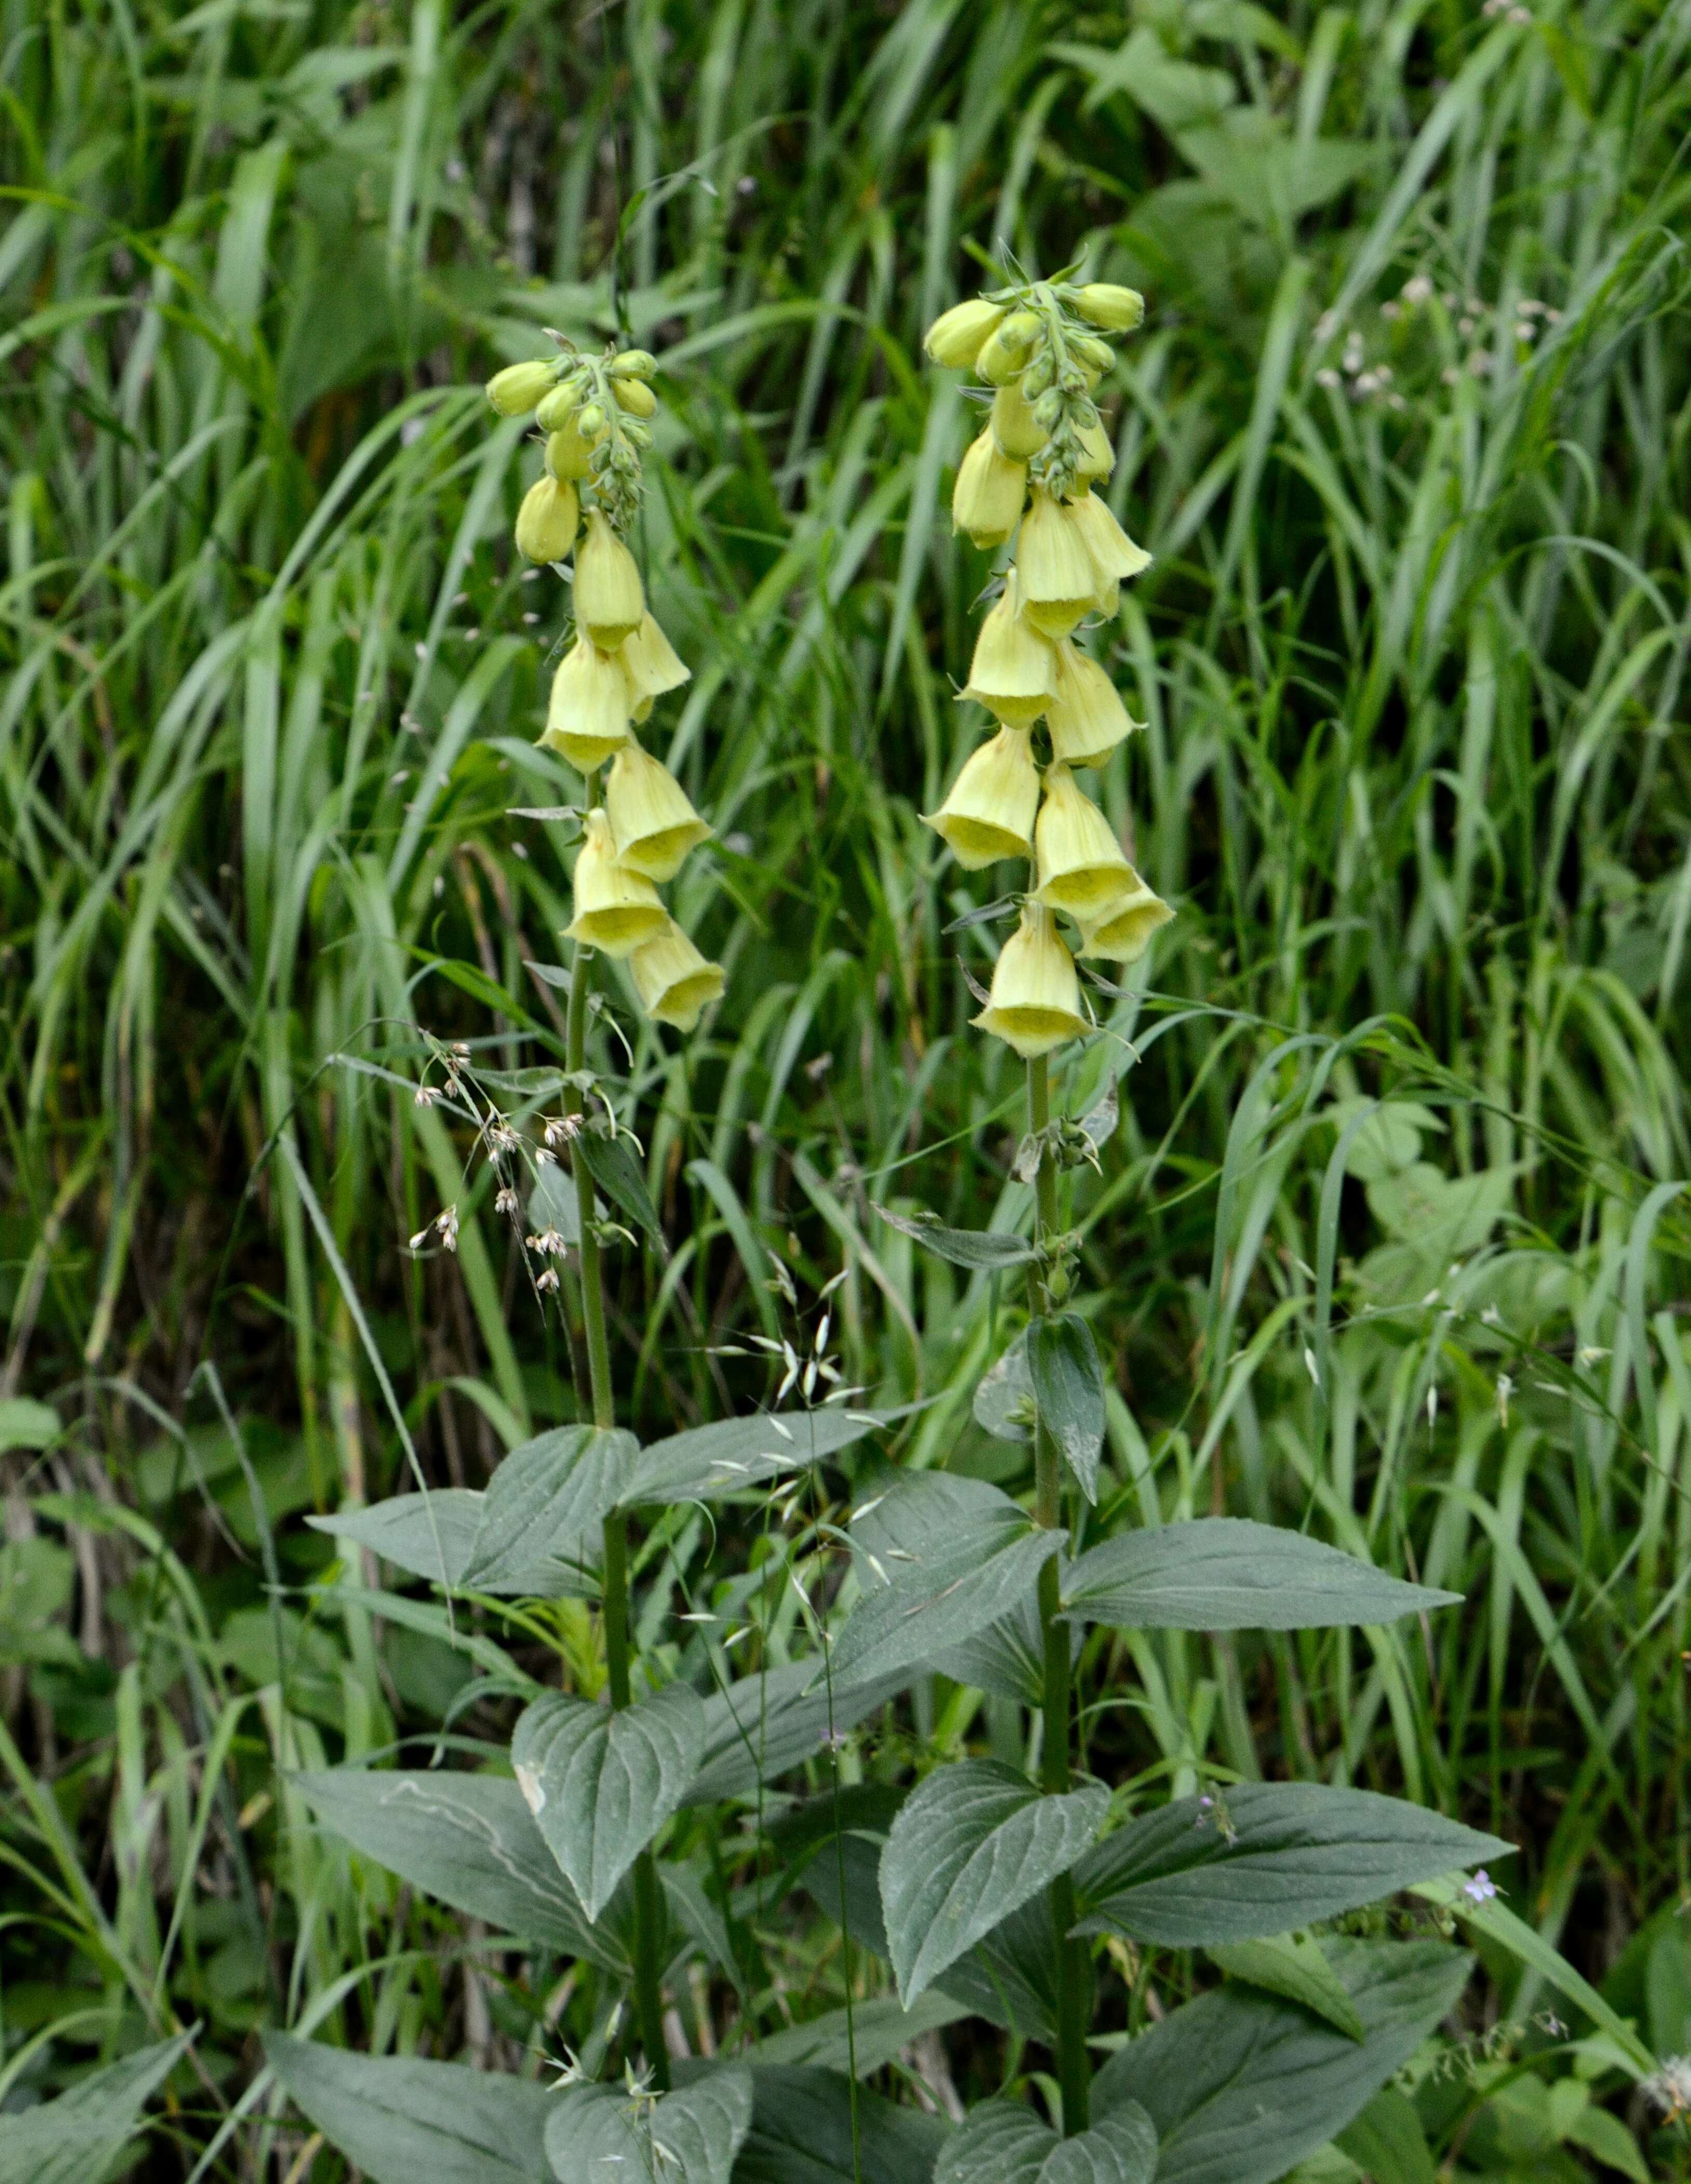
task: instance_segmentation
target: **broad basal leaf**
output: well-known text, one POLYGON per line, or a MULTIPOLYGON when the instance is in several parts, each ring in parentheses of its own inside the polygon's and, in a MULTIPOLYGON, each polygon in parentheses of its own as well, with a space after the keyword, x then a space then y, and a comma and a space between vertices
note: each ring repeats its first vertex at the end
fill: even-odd
POLYGON ((416 2059, 375 2059, 268 2031, 262 2034, 266 2057, 282 2085, 311 2122, 375 2184, 539 2184, 548 2174, 544 2142, 545 2125, 555 2095, 533 2081, 416 2059))
POLYGON ((949 2127, 938 2119, 890 2102, 863 2088, 857 2094, 861 2169, 854 2159, 850 2084, 845 2076, 818 2068, 754 2067, 755 2106, 752 2126, 734 2170, 734 2184, 852 2184, 860 2174, 864 2184, 931 2184, 935 2158, 949 2136, 949 2127))
POLYGON ((504 1589, 512 1572, 543 1557, 586 1568, 599 1560, 601 1519, 616 1506, 639 1452, 635 1437, 625 1432, 573 1426, 549 1431, 511 1451, 495 1470, 483 1499, 481 1519, 462 1580, 466 1589, 504 1589))
MULTIPOLYGON (((363 1545, 400 1568, 452 1590, 461 1589, 487 1498, 483 1492, 447 1488, 394 1497, 364 1508, 348 1509, 330 1516, 310 1516, 307 1521, 315 1529, 363 1545)), ((583 1554, 591 1543, 593 1563, 597 1562, 597 1543, 578 1542, 578 1552, 568 1562, 540 1553, 511 1555, 495 1579, 481 1580, 476 1589, 492 1593, 524 1596, 595 1597, 599 1588, 595 1569, 582 1568, 583 1554)))
POLYGON ((1215 1517, 1122 1535, 1081 1556, 1069 1571, 1063 1592, 1070 1617, 1131 1627, 1211 1630, 1309 1628, 1387 1623, 1403 1615, 1458 1603, 1461 1596, 1413 1585, 1303 1535, 1238 1519, 1215 1517))
POLYGON ((1156 2170, 1158 2147, 1155 2131, 1144 2110, 1129 2101, 1092 2129, 1064 2140, 1022 2103, 995 2098, 974 2108, 946 2145, 935 2168, 934 2184, 1150 2184, 1156 2170))
POLYGON ((1182 1947, 1247 1940, 1312 1925, 1455 1869, 1510 1854, 1510 1846, 1405 1802, 1365 1791, 1309 1785, 1247 1784, 1227 1791, 1224 1807, 1212 1798, 1182 1798, 1133 1820, 1089 1852, 1074 1872, 1082 1932, 1117 1931, 1135 1940, 1182 1947))
POLYGON ((757 1485, 784 1472, 805 1468, 857 1441, 896 1415, 823 1407, 812 1411, 762 1413, 723 1421, 664 1439, 643 1449, 619 1496, 624 1507, 665 1505, 680 1501, 714 1499, 757 1485))
POLYGON ((511 1752, 518 1784, 544 1840, 591 1918, 595 1918, 633 1860, 675 1810, 698 1769, 704 1746, 705 1713, 700 1696, 685 1685, 673 1685, 619 1712, 578 1697, 553 1693, 527 1707, 516 1724, 511 1752))
POLYGON ((17 2114, 0 2114, 0 2177, 20 2184, 85 2184, 104 2176, 138 2131, 143 2106, 186 2050, 192 2035, 148 2046, 83 2078, 64 2094, 17 2114))
POLYGON ((1062 1796, 1042 1795, 1017 1771, 991 1761, 968 1761, 935 1769, 907 1798, 890 1832, 879 1869, 883 1911, 900 1997, 905 2007, 1007 1916, 1077 1861, 1103 1823, 1108 1807, 1108 1791, 1094 1784, 1062 1796))
POLYGON ((734 2160, 749 2130, 753 2109, 753 2079, 744 2065, 715 2065, 663 2096, 631 2096, 625 2085, 579 2083, 555 2093, 545 2132, 545 2151, 558 2184, 728 2184, 734 2160))
POLYGON ((1314 1940, 1286 1935, 1212 1947, 1208 1953, 1223 1972, 1245 1984, 1299 2004, 1354 2041, 1365 2040, 1365 2031, 1359 2013, 1319 1945, 1314 1940))
POLYGON ((1098 1468, 1105 1429, 1104 1379, 1091 1329, 1076 1314, 1063 1313, 1032 1320, 1026 1331, 1027 1362, 1040 1423, 1056 1444, 1090 1501, 1096 1504, 1098 1468))
POLYGON ((997 1271, 1028 1263, 1036 1256, 1032 1245, 1025 1240, 1000 1233, 947 1228, 933 1214, 913 1216, 892 1212, 879 1206, 874 1210, 886 1223, 942 1259, 972 1271, 997 1271))
POLYGON ((827 1688, 809 1691, 817 1663, 806 1659, 746 1678, 706 1698, 704 1757, 681 1802, 689 1804, 707 1803, 745 1794, 795 1767, 821 1747, 828 1735, 847 1731, 902 1689, 911 1680, 908 1670, 834 1693, 831 1707, 827 1688))
POLYGON ((435 1898, 487 1921, 494 1930, 588 1960, 615 1975, 627 1975, 627 1959, 611 1933, 589 1922, 539 1831, 516 1782, 505 1778, 436 1771, 394 1773, 348 1769, 292 1777, 316 1815, 362 1853, 435 1898))
POLYGON ((1357 2009, 1368 2037, 1360 2044, 1291 2003, 1231 1984, 1182 2007, 1119 2052, 1094 2081, 1094 2109, 1100 2120, 1130 2098, 1149 2114, 1159 2137, 1158 2184, 1270 2184, 1347 2126, 1460 1997, 1472 1959, 1436 1942, 1381 1943, 1329 1939, 1320 1944, 1357 2009))

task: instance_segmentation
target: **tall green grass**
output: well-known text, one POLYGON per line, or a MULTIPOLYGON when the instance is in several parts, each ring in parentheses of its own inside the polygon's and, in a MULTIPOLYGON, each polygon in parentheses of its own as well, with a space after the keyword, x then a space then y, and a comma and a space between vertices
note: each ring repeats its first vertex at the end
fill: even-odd
MULTIPOLYGON (((208 2081, 179 2133, 202 2148, 240 2098, 253 2025, 353 2011, 373 2043, 539 2053, 544 2003, 310 1830, 271 1764, 381 1748, 466 1697, 460 1655, 310 1592, 329 1544, 293 1520, 405 1484, 405 1439, 435 1482, 476 1482, 530 1426, 573 1414, 468 1140, 416 1106, 424 1031, 475 1042, 489 1067, 555 1055, 568 776, 532 747, 556 630, 505 544, 516 494, 535 467, 474 383, 550 326, 594 342, 620 325, 660 353, 667 415, 642 545, 678 645, 703 665, 666 722, 669 763, 717 820, 719 847, 694 860, 677 912, 729 968, 730 994, 689 1071, 629 1011, 625 1111, 643 1135, 674 1256, 623 1258, 612 1306, 638 1358, 636 1419, 671 1428, 767 1393, 760 1366, 712 1355, 786 1323, 778 1262, 803 1292, 846 1268, 838 1320, 852 1379, 891 1396, 935 1395, 907 1459, 990 1467, 966 1394, 992 1351, 999 1302, 878 1222, 875 1204, 1024 1217, 1008 1064, 957 1036, 992 928, 941 929, 978 900, 915 817, 934 807, 970 735, 946 668, 964 659, 984 558, 944 515, 961 398, 922 367, 926 319, 974 281, 972 248, 1144 287, 1147 330, 1103 390, 1117 424, 1111 499, 1158 558, 1100 649, 1147 727, 1105 776, 1105 800, 1178 917, 1147 976, 1097 1005, 1114 1038, 1058 1085, 1076 1111, 1119 1071, 1125 1121, 1080 1197, 1099 1334, 1113 1361, 1115 1490, 1165 1515, 1220 1507, 1308 1524, 1469 1607, 1420 1643, 1136 1641, 1134 1712, 1091 1724, 1100 1770, 1381 1782, 1522 1843, 1517 1908, 1633 2013, 1691 2041, 1643 1969, 1691 1884, 1685 655, 1689 7, 1592 0, 1525 20, 1453 6, 5 8, 1 784, 8 1908, 1 2084, 27 2086, 139 2023, 209 2020, 208 2081), (405 1240, 455 1203, 457 1257, 406 1256, 405 1240)), ((205 2173, 286 2175, 244 2126, 205 2173)), ((984 1734, 943 1690, 921 1733, 984 1734)), ((1506 2019, 1525 2022, 1536 1986, 1495 1967, 1506 2019)))

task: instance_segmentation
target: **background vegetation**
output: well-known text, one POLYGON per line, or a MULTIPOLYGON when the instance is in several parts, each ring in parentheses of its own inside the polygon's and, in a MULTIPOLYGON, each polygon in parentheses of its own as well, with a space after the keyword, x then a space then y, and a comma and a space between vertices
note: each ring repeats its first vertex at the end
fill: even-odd
MULTIPOLYGON (((944 514, 963 398, 922 363, 920 329, 999 242, 1045 270, 1081 252, 1151 312, 1106 388, 1119 450, 1112 499, 1155 555, 1103 654, 1146 731, 1106 776, 1105 797, 1149 880, 1180 911, 1066 1085, 1077 1112, 1122 1072, 1120 1127, 1081 1195, 1091 1311, 1112 1368, 1114 1489, 1166 1515, 1225 1508, 1308 1529, 1468 1603, 1401 1645, 1342 1634, 1144 1641, 1090 1725, 1092 1763, 1110 1780, 1325 1778, 1397 1790, 1510 1836, 1512 1904, 1667 2053, 1691 2048, 1691 1351, 1684 1318, 1687 1210, 1688 4, 1193 1, 1072 11, 1039 0, 6 2, 0 41, 6 540, 0 597, 0 2093, 11 2107, 198 2019, 198 2071, 178 2074, 148 2176, 338 2177, 260 2070, 255 2027, 533 2070, 583 2035, 545 1964, 481 1952, 472 1928, 318 1833, 278 1767, 509 1727, 497 1638, 522 1652, 551 1636, 594 1688, 594 1634, 568 1602, 554 1630, 458 1634, 424 1605, 359 1604, 374 1581, 302 1519, 407 1479, 475 1485, 525 1431, 575 1415, 569 1359, 530 1297, 520 1235, 496 1218, 473 1144, 414 1097, 423 1033, 512 1071, 555 1053, 565 866, 547 824, 512 809, 567 796, 567 771, 533 750, 559 598, 508 547, 520 488, 539 466, 519 426, 494 426, 478 382, 544 347, 624 325, 662 364, 661 476, 643 527, 653 599, 699 673, 663 717, 670 760, 722 837, 684 882, 679 914, 729 971, 729 990, 685 1062, 674 1043, 613 1009, 671 1253, 616 1264, 625 1415, 664 1431, 773 1395, 780 1365, 739 1351, 812 1323, 832 1275, 834 1345, 877 1397, 944 1396, 901 1459, 991 1472, 967 1394, 995 1351, 992 1289, 914 1253, 873 1203, 1008 1226, 1025 1211, 1010 1172, 1019 1078, 989 1041, 959 1035, 992 928, 941 928, 981 897, 915 814, 933 807, 973 732, 950 696, 986 567, 944 514), (456 1256, 405 1245, 446 1204, 461 1223, 456 1256)), ((1583 2104, 1603 2063, 1569 2048, 1539 1977, 1500 1958, 1462 2036, 1436 2149, 1466 2173, 1628 2169, 1583 2104)), ((1015 1712, 937 1679, 846 1755, 846 1772, 906 1764, 925 1741, 1020 1749, 1015 1712)), ((826 1932, 789 1920, 745 2009, 764 2032, 840 1997, 826 1932)), ((1133 1966, 1124 2011, 1179 1996, 1202 1968, 1133 1966)), ((942 2103, 971 2056, 929 2043, 903 2070, 942 2103)), ((672 1542, 685 1582, 708 1585, 709 1535, 672 1542)), ((695 2041, 735 2014, 727 1987, 696 1996, 695 2041)))

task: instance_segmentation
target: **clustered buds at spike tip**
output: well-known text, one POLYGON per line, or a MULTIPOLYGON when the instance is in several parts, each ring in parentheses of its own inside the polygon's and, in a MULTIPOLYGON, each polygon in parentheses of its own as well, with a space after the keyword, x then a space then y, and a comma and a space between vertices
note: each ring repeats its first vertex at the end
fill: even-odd
MULTIPOLYGON (((589 359, 558 336, 561 356, 550 361, 509 365, 488 384, 489 403, 503 416, 533 415, 544 438, 543 474, 524 495, 516 524, 516 544, 527 560, 555 566, 573 552, 572 593, 577 635, 554 674, 541 743, 589 777, 593 801, 573 872, 573 913, 566 937, 628 964, 635 994, 650 1018, 689 1032, 725 988, 722 967, 706 960, 666 911, 655 883, 673 879, 689 852, 712 835, 678 782, 634 737, 632 724, 646 720, 656 699, 690 680, 690 673, 648 606, 640 571, 623 538, 639 503, 643 454, 653 443, 655 357, 633 348, 589 359), (607 760, 613 760, 601 809, 594 777, 607 760)), ((1038 782, 1030 764, 1034 794, 1025 822, 1031 830, 1038 782)), ((1020 516, 1019 488, 1011 523, 1020 516)))
POLYGON ((1098 766, 1136 729, 1104 667, 1077 645, 1073 633, 1091 616, 1115 617, 1120 588, 1151 563, 1091 487, 1112 474, 1115 453, 1091 394, 1114 358, 1106 336, 1131 332, 1143 321, 1143 298, 1123 286, 1022 281, 952 308, 930 326, 924 346, 936 364, 972 370, 993 391, 987 423, 961 459, 952 500, 953 526, 990 551, 1010 543, 1013 558, 979 632, 963 699, 983 704, 1001 726, 970 755, 939 811, 924 816, 965 869, 979 870, 1007 856, 1034 860, 1036 868, 1019 930, 1001 952, 989 1006, 974 1021, 1028 1058, 1044 1054, 1088 1029, 1074 956, 1054 922, 1059 912, 1080 926, 1081 955, 1121 964, 1136 961, 1173 914, 1136 872, 1104 813, 1074 778, 1074 769, 1098 766))

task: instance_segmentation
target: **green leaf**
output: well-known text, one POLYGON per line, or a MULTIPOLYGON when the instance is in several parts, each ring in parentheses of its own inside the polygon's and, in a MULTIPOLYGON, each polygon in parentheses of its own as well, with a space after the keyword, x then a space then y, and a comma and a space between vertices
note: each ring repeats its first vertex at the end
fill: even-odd
POLYGON ((1472 1959, 1436 1942, 1382 1943, 1330 1939, 1320 1944, 1360 2015, 1367 2037, 1360 2045, 1287 2002, 1230 1985, 1180 2008, 1118 2053, 1094 2081, 1095 2114, 1106 2116, 1126 2099, 1136 2100, 1149 2114, 1160 2141, 1157 2184, 1269 2184, 1347 2126, 1459 1998, 1472 1959))
POLYGON ((662 1253, 666 1247, 661 1223, 650 1196, 644 1175, 623 1136, 611 1138, 585 1128, 573 1140, 594 1181, 607 1200, 617 1206, 662 1253))
POLYGON ((438 1770, 393 1773, 348 1768, 291 1777, 315 1814, 360 1852, 440 1901, 488 1922, 495 1930, 587 1961, 617 1976, 627 1974, 628 1962, 612 1933, 591 1923, 554 1861, 513 1780, 438 1770))
POLYGON ((935 2171, 934 2184, 1151 2184, 1157 2165, 1158 2140, 1149 2117, 1136 2103, 1127 2102, 1094 2128, 1064 2140, 1021 2103, 997 2098, 974 2108, 944 2149, 935 2171))
POLYGON ((1036 1405, 1027 1354, 1027 1329, 1021 1331, 978 1383, 971 1407, 977 1423, 995 1437, 1013 1442, 1030 1441, 1036 1405))
POLYGON ((705 1741, 700 1765, 681 1801, 686 1804, 710 1803, 747 1793, 799 1764, 821 1747, 831 1730, 837 1734, 848 1730, 909 1684, 910 1671, 897 1671, 887 1678, 834 1692, 831 1708, 827 1690, 808 1691, 817 1664, 808 1658, 742 1680, 704 1700, 705 1741))
POLYGON ((1461 1596, 1414 1585, 1303 1535, 1239 1519, 1211 1517, 1119 1535, 1080 1557, 1067 1573, 1063 1597, 1072 1618, 1134 1627, 1220 1631, 1238 1629, 1308 1629, 1337 1625, 1385 1624, 1407 1614, 1458 1603, 1461 1596))
POLYGON ((1031 1262, 1036 1256, 1033 1245, 1024 1239, 995 1232, 957 1229, 943 1225, 933 1214, 905 1215, 877 1206, 874 1209, 883 1221, 940 1258, 972 1271, 999 1271, 1031 1262))
POLYGON ((1225 1973, 1254 1987, 1298 2003, 1357 2042, 1365 2039, 1365 2030, 1355 2007, 1316 1942, 1286 1934, 1210 1947, 1207 1953, 1225 1973))
POLYGON ((860 2176, 863 2184, 931 2184, 935 2158, 949 2137, 949 2128, 938 2119, 893 2103, 864 2089, 857 2095, 861 2169, 855 2159, 849 2080, 831 2071, 815 2068, 754 2067, 755 2105, 752 2126, 734 2170, 734 2184, 852 2184, 860 2176))
POLYGON ((560 1561, 583 1573, 599 1560, 601 1519, 615 1507, 640 1451, 633 1435, 622 1431, 572 1426, 546 1432, 509 1451, 494 1473, 483 1498, 480 1521, 462 1580, 466 1589, 505 1589, 514 1570, 527 1568, 536 1558, 560 1561))
POLYGON ((935 1770, 907 1799, 889 1835, 879 1868, 882 1905, 901 2000, 906 2007, 1003 1919, 1078 1861, 1104 1822, 1110 1797, 1102 1785, 1089 1785, 1063 1796, 1043 1795, 1017 1771, 991 1761, 966 1761, 935 1770))
POLYGON ((754 2101, 752 2078, 744 2065, 717 2065, 661 2097, 631 2096, 624 2086, 582 2083, 566 2086, 555 2096, 545 2133, 545 2152, 559 2184, 585 2184, 606 2177, 618 2184, 728 2184, 734 2159, 750 2128, 754 2101))
POLYGON ((556 2097, 548 2087, 512 2076, 409 2058, 374 2059, 267 2030, 262 2036, 267 2059, 284 2088, 311 2122, 375 2184, 537 2184, 547 2175, 544 2128, 556 2097))
POLYGON ((61 2096, 17 2114, 0 2114, 0 2176, 26 2184, 86 2184, 104 2176, 137 2134, 143 2106, 186 2050, 193 2034, 187 2032, 172 2040, 151 2045, 83 2078, 61 2096))
MULTIPOLYGON (((451 1590, 461 1590, 487 1497, 482 1492, 460 1489, 443 1489, 393 1497, 366 1507, 306 1518, 315 1529, 366 1546, 396 1567, 451 1590)), ((595 1573, 578 1564, 539 1554, 531 1557, 513 1552, 494 1580, 482 1580, 477 1589, 493 1593, 531 1597, 594 1597, 600 1587, 595 1573)))
POLYGON ((1250 1940, 1325 1920, 1436 1875, 1510 1853, 1510 1846, 1412 1804, 1371 1792, 1312 1785, 1245 1784, 1227 1791, 1224 1805, 1213 1798, 1184 1797, 1136 1819, 1097 1846, 1074 1870, 1083 1932, 1115 1931, 1137 1941, 1179 1948, 1250 1940))
MULTIPOLYGON (((954 1681, 1014 1699, 1035 1708, 1043 1702, 1044 1641, 1036 1598, 1030 1596, 1013 1610, 958 1645, 946 1648, 933 1658, 932 1667, 954 1681)), ((1071 1652, 1077 1654, 1082 1634, 1076 1627, 1071 1652)))
MULTIPOLYGON (((1633 2184, 1651 2184, 1651 2175, 1634 2137, 1618 2117, 1601 2108, 1588 2104, 1571 2122, 1565 2135, 1567 2140, 1582 2147, 1605 2167, 1617 2171, 1633 2180, 1633 2184)), ((1376 2184, 1393 2184, 1393 2180, 1381 2175, 1376 2184)))
POLYGON ((620 1711, 574 1696, 553 1692, 530 1705, 518 1719, 511 1747, 518 1786, 551 1852, 591 1918, 596 1918, 630 1865, 678 1807, 700 1765, 705 1736, 704 1703, 689 1687, 677 1683, 620 1711))
POLYGON ((935 1988, 929 1990, 907 2011, 893 1997, 883 1996, 859 2002, 849 2011, 842 2008, 784 2029, 758 2042, 749 2052, 748 2059, 760 2064, 809 2064, 839 2071, 847 2070, 854 2056, 858 2077, 867 2076, 897 2059, 905 2048, 925 2032, 940 2029, 969 2014, 968 2005, 935 1988))
POLYGON ((1091 1503, 1097 1503, 1098 1468, 1105 1428, 1104 1381, 1091 1331, 1084 1320, 1071 1312, 1034 1319, 1026 1329, 1027 1362, 1041 1424, 1053 1439, 1091 1503))
POLYGON ((49 1405, 25 1397, 9 1397, 0 1401, 0 1455, 15 1448, 39 1450, 50 1446, 62 1430, 59 1413, 49 1405))
POLYGON ((998 1490, 982 1481, 934 1472, 905 1476, 852 1526, 866 1590, 832 1649, 832 1668, 835 1692, 919 1663, 966 1640, 1020 1605, 1034 1591, 1041 1566, 1062 1546, 1061 1534, 1034 1529, 1025 1513, 998 1490))
MULTIPOLYGON (((1335 2139, 1337 2145, 1377 2184, 1437 2184, 1437 2170, 1417 2111, 1405 2094, 1393 2086, 1385 2086, 1335 2139)), ((1649 2184, 1646 2176, 1639 2184, 1649 2184)))
POLYGON ((650 1444, 641 1451, 620 1496, 623 1507, 665 1505, 685 1500, 712 1500, 755 1486, 786 1471, 806 1468, 857 1442, 900 1414, 853 1411, 827 1406, 811 1411, 757 1413, 694 1429, 650 1444))

